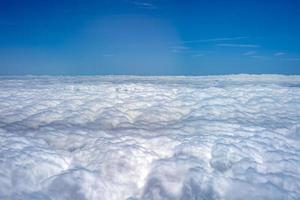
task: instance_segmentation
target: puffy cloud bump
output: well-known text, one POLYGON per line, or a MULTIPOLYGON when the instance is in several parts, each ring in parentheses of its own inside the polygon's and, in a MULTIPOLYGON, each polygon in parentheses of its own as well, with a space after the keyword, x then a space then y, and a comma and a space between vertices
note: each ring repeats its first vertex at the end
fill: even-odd
POLYGON ((0 77, 0 199, 84 200, 166 200, 223 199, 227 200, 244 199, 300 199, 300 76, 292 76, 262 75, 260 76, 239 75, 233 76, 185 77, 140 77, 118 76, 70 77, 0 77))

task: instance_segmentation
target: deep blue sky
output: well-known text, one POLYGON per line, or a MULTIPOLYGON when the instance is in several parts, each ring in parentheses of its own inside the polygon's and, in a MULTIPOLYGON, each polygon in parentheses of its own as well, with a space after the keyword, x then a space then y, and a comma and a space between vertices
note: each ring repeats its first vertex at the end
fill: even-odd
POLYGON ((200 0, 195 1, 175 0, 99 0, 95 1, 81 0, 0 0, 0 75, 38 74, 63 75, 114 74, 155 75, 194 75, 248 73, 263 73, 300 74, 300 0, 200 0))

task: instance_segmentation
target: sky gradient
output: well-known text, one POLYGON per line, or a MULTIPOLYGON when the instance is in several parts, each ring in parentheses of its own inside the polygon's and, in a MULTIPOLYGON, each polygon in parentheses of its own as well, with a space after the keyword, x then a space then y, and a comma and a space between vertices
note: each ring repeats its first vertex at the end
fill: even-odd
POLYGON ((253 0, 249 1, 231 0, 224 1, 208 0, 204 1, 162 0, 101 0, 95 1, 73 0, 0 0, 0 75, 91 75, 114 74, 145 75, 203 75, 248 73, 263 74, 267 73, 276 74, 300 74, 300 0, 253 0))

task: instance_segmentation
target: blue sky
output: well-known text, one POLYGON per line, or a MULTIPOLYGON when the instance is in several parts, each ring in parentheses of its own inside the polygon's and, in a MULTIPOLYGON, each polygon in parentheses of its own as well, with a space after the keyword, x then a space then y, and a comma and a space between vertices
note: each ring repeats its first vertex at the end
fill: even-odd
POLYGON ((197 75, 220 74, 253 73, 300 74, 300 0, 251 0, 247 1, 235 0, 218 1, 214 0, 199 1, 167 0, 100 0, 96 1, 80 0, 0 0, 0 75, 42 74, 59 75, 129 74, 140 75, 197 75))

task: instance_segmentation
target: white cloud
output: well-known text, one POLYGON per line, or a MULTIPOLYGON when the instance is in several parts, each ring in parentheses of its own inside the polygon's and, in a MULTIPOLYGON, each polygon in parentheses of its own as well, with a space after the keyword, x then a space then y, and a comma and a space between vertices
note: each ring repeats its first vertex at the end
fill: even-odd
POLYGON ((232 41, 239 40, 247 38, 248 37, 227 37, 225 38, 216 38, 204 39, 196 40, 182 41, 182 43, 201 43, 212 42, 227 41, 232 41))
POLYGON ((253 55, 250 57, 257 59, 268 59, 268 57, 267 56, 257 55, 253 55))
POLYGON ((295 57, 291 58, 284 58, 281 60, 292 61, 300 61, 300 57, 298 58, 299 57, 295 57))
POLYGON ((276 56, 276 57, 286 55, 286 53, 284 52, 278 52, 273 55, 276 56))
POLYGON ((256 54, 256 51, 248 51, 243 54, 243 55, 247 56, 251 56, 256 54))
POLYGON ((157 8, 154 4, 147 1, 132 0, 128 0, 126 1, 140 8, 152 9, 156 9, 157 8))
POLYGON ((28 200, 37 199, 74 200, 121 200, 128 199, 143 200, 172 199, 222 199, 226 200, 237 199, 300 199, 300 142, 300 112, 300 76, 283 76, 269 75, 261 76, 240 75, 234 76, 182 77, 93 76, 71 77, 0 77, 0 199, 17 199, 28 200))
POLYGON ((226 47, 231 47, 246 48, 259 48, 260 46, 261 45, 251 44, 241 44, 225 43, 220 43, 222 44, 217 44, 217 46, 226 47))
POLYGON ((189 50, 190 50, 190 48, 186 46, 181 45, 179 46, 171 46, 170 48, 172 52, 176 53, 185 52, 189 50))
POLYGON ((206 55, 204 54, 200 54, 202 53, 198 54, 193 54, 192 57, 202 57, 206 55))

